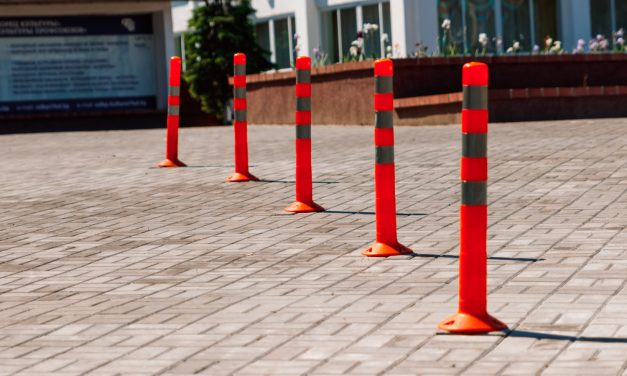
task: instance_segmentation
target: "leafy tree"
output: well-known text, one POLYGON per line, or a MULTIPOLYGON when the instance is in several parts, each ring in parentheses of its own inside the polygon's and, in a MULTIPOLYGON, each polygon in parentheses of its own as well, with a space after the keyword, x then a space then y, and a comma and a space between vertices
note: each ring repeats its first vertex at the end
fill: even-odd
POLYGON ((254 28, 250 17, 255 13, 250 0, 204 0, 205 4, 195 9, 189 23, 189 32, 185 35, 186 59, 186 70, 184 74, 184 78, 188 85, 192 97, 199 100, 204 111, 215 115, 219 119, 223 119, 225 105, 232 96, 232 89, 228 82, 228 76, 233 75, 233 54, 240 52, 245 53, 247 57, 247 73, 254 73, 274 68, 268 59, 269 53, 257 44, 254 32, 254 28))

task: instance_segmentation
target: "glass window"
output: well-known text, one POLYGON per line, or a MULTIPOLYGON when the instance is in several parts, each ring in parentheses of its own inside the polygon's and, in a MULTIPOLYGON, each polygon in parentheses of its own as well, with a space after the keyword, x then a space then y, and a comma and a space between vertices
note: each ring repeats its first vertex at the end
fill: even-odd
POLYGON ((343 52, 344 59, 350 55, 349 50, 353 41, 357 40, 357 29, 356 8, 350 9, 343 9, 339 10, 340 14, 341 34, 341 40, 343 52))
POLYGON ((263 22, 255 25, 255 34, 258 45, 262 47, 265 50, 269 52, 270 50, 269 22, 263 22))
POLYGON ((446 54, 457 53, 463 53, 463 27, 461 1, 459 0, 439 0, 438 12, 439 22, 439 45, 440 51, 446 54), (446 19, 450 20, 450 31, 445 30, 441 26, 446 19))
POLYGON ((591 28, 592 36, 601 35, 609 39, 611 35, 612 31, 611 12, 611 0, 590 0, 590 4, 591 28))
POLYGON ((379 17, 379 8, 378 4, 369 6, 365 6, 362 8, 363 22, 365 24, 372 24, 377 25, 377 30, 371 30, 364 34, 364 50, 366 58, 379 58, 381 55, 380 39, 381 35, 379 17))
POLYGON ((172 0, 171 5, 172 3, 172 7, 176 7, 183 6, 187 5, 188 1, 186 0, 172 0))
POLYGON ((283 19, 279 20, 275 20, 274 23, 275 40, 276 58, 276 64, 279 69, 286 68, 290 68, 290 56, 289 39, 292 36, 289 36, 287 19, 283 19))
POLYGON ((543 48, 544 40, 547 36, 551 36, 555 40, 561 39, 559 33, 557 25, 558 25, 557 16, 557 0, 534 0, 534 12, 536 35, 536 40, 533 42, 543 48))
POLYGON ((619 29, 623 28, 623 30, 627 28, 627 0, 615 0, 616 8, 615 15, 616 13, 616 28, 619 29))
POLYGON ((502 0, 502 12, 503 34, 503 45, 505 49, 511 47, 515 41, 519 42, 521 50, 526 51, 530 51, 533 47, 534 42, 531 41, 529 5, 529 0, 502 0))
POLYGON ((391 21, 390 4, 386 2, 382 4, 383 12, 383 20, 384 28, 383 26, 384 34, 385 32, 388 36, 388 41, 385 46, 389 46, 392 45, 392 34, 391 21))
POLYGON ((336 63, 340 61, 338 41, 337 11, 325 11, 321 16, 322 38, 322 52, 327 53, 328 62, 332 63, 336 63))
POLYGON ((496 48, 495 44, 492 40, 495 36, 495 31, 494 0, 467 0, 466 18, 467 40, 466 42, 470 53, 481 52, 483 49, 478 40, 479 34, 484 33, 488 36, 488 43, 486 47, 486 52, 494 52, 496 48))

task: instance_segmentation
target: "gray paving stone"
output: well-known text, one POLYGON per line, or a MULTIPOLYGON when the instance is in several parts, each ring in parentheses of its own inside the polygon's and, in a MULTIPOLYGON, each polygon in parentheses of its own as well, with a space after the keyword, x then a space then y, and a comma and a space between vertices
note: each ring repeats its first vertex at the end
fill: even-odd
POLYGON ((0 197, 0 375, 375 375, 565 375, 627 375, 627 119, 606 119, 491 125, 490 135, 489 300, 490 311, 513 329, 508 335, 458 336, 437 334, 436 324, 455 311, 457 303, 459 172, 459 126, 396 127, 398 240, 414 249, 416 255, 385 259, 368 259, 359 252, 374 240, 373 148, 371 127, 318 127, 313 136, 314 198, 329 212, 300 215, 285 214, 281 210, 294 200, 293 128, 262 125, 249 128, 251 171, 265 181, 235 184, 223 181, 232 171, 232 129, 228 127, 181 129, 180 156, 191 168, 166 170, 153 167, 163 156, 163 130, 0 135, 0 157, 3 161, 0 197))

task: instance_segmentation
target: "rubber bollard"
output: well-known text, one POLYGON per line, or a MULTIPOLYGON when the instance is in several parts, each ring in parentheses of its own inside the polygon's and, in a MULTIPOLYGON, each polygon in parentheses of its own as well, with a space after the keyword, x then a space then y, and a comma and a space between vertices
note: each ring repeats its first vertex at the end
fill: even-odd
POLYGON ((295 148, 296 170, 296 180, 295 184, 296 192, 296 201, 283 210, 287 212, 300 213, 325 211, 325 209, 313 201, 312 173, 311 146, 311 58, 304 56, 297 58, 296 65, 296 112, 295 116, 296 132, 295 148))
POLYGON ((168 105, 166 141, 166 159, 159 164, 159 167, 185 167, 186 165, 178 159, 178 140, 179 124, 180 104, 181 60, 179 56, 175 56, 170 59, 170 75, 169 82, 168 105))
POLYGON ((372 257, 385 257, 412 253, 411 249, 399 243, 397 238, 395 183, 394 144, 393 117, 393 62, 389 59, 378 59, 374 66, 375 82, 374 107, 375 113, 375 128, 374 133, 375 155, 375 203, 376 225, 376 242, 361 253, 364 255, 372 257))
POLYGON ((488 66, 482 63, 472 62, 464 65, 462 73, 463 93, 462 120, 461 194, 460 217, 459 293, 458 312, 440 323, 439 329, 454 333, 482 333, 507 329, 506 325, 487 313, 487 187, 488 171, 487 148, 488 120, 488 66))
POLYGON ((249 172, 248 159, 247 120, 246 83, 246 55, 242 53, 238 53, 233 56, 234 70, 233 83, 234 97, 233 101, 234 109, 234 120, 233 124, 234 134, 234 148, 235 172, 226 179, 230 182, 237 182, 256 181, 259 179, 249 172))

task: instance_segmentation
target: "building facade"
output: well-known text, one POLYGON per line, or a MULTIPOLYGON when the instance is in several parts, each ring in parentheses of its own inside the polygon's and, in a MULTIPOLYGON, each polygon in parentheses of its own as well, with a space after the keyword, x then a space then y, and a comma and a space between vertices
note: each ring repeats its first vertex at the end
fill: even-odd
POLYGON ((170 2, 151 1, 49 0, 45 2, 29 0, 0 0, 0 117, 27 116, 54 113, 64 115, 69 113, 156 112, 165 111, 167 104, 167 74, 169 57, 174 54, 171 9, 170 2))
MULTIPOLYGON (((359 32, 364 36, 363 45, 366 57, 406 57, 421 54, 431 55, 454 52, 443 50, 453 48, 455 53, 475 53, 479 47, 479 34, 486 34, 488 42, 485 46, 487 53, 504 53, 516 43, 521 52, 532 52, 535 45, 542 50, 547 36, 560 41, 566 52, 574 49, 580 38, 586 41, 599 34, 604 35, 610 44, 614 43, 613 33, 627 25, 627 0, 252 0, 256 13, 254 19, 259 43, 271 52, 272 61, 282 68, 292 67, 295 56, 325 53, 328 64, 350 59, 351 47, 359 32), (449 20, 450 29, 441 27, 445 20, 449 20), (365 24, 369 33, 363 34, 365 24)), ((175 0, 173 4, 173 23, 177 49, 184 55, 181 35, 187 30, 187 22, 194 8, 203 4, 197 1, 175 0)))

